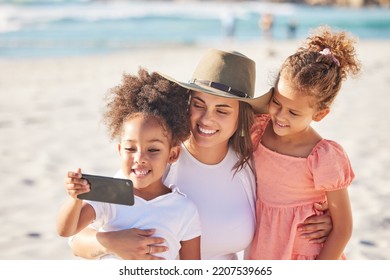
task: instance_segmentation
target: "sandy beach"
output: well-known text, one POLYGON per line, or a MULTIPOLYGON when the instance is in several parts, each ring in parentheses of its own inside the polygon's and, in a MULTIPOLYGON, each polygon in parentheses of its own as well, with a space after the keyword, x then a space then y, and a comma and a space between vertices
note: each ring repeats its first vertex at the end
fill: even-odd
MULTIPOLYGON (((119 166, 119 160, 114 143, 110 142, 106 129, 101 123, 102 110, 106 91, 120 82, 123 73, 135 73, 140 65, 151 71, 160 71, 184 81, 189 79, 196 64, 205 50, 211 47, 240 51, 257 62, 257 94, 263 93, 271 86, 281 62, 299 46, 300 41, 283 41, 270 43, 255 41, 250 43, 223 42, 215 45, 149 47, 144 49, 130 50, 124 53, 95 56, 42 59, 0 59, 0 140, 0 170, 1 186, 0 223, 2 230, 0 238, 0 260, 69 260, 80 259, 73 256, 66 239, 58 236, 55 230, 55 219, 60 205, 67 197, 63 184, 67 171, 81 167, 85 173, 113 176, 119 166)), ((349 155, 357 177, 349 189, 354 217, 354 232, 346 250, 348 258, 354 260, 390 260, 390 187, 390 132, 389 127, 390 105, 390 41, 360 41, 356 47, 364 70, 358 79, 347 79, 329 117, 315 126, 323 137, 337 141, 344 147, 349 155)))

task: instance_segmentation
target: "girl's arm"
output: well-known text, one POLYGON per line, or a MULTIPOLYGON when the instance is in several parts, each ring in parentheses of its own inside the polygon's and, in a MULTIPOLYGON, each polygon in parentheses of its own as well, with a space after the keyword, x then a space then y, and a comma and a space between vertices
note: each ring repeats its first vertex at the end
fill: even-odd
POLYGON ((181 248, 179 253, 180 257, 180 260, 199 260, 201 259, 200 246, 200 236, 186 241, 181 241, 181 248))
POLYGON ((89 191, 90 187, 87 181, 82 179, 81 169, 79 168, 74 172, 69 171, 65 180, 65 188, 69 196, 69 198, 61 208, 57 220, 57 231, 60 236, 68 237, 74 235, 93 221, 96 217, 93 207, 79 199, 78 200, 78 195, 89 191))
POLYGON ((74 235, 87 226, 96 218, 95 212, 92 206, 86 203, 81 200, 70 197, 65 203, 60 210, 57 220, 57 231, 60 236, 67 237, 74 235))
POLYGON ((165 242, 165 239, 151 236, 155 233, 154 229, 143 230, 134 228, 123 230, 107 232, 99 232, 91 227, 87 227, 73 237, 70 244, 74 254, 77 256, 88 259, 97 259, 106 254, 112 253, 123 259, 141 260, 142 259, 159 260, 164 258, 154 256, 153 254, 167 251, 168 247, 158 245, 165 242), (149 256, 149 246, 152 246, 152 254, 149 256))
POLYGON ((327 192, 327 197, 330 213, 332 217, 333 224, 333 228, 327 239, 321 252, 317 258, 319 260, 336 260, 340 258, 352 234, 353 221, 351 207, 347 188, 345 188, 340 190, 327 192))

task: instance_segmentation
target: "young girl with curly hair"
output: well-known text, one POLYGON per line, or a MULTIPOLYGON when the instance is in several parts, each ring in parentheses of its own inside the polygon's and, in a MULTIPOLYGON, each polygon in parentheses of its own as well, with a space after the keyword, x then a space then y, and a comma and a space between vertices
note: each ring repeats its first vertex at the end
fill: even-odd
MULTIPOLYGON (((126 229, 133 227, 141 229, 157 228, 156 235, 163 238, 170 250, 157 254, 160 258, 171 259, 200 259, 200 221, 196 206, 175 185, 165 186, 162 178, 167 166, 179 158, 181 142, 188 138, 190 133, 188 110, 189 95, 185 89, 155 73, 149 74, 146 70, 141 68, 137 75, 124 75, 122 84, 114 88, 110 92, 106 111, 104 117, 112 138, 118 140, 118 149, 122 164, 120 172, 115 177, 130 179, 134 184, 135 204, 131 206, 91 201, 85 201, 78 199, 77 195, 89 191, 89 186, 81 177, 81 169, 75 172, 68 172, 68 179, 74 178, 76 174, 80 181, 72 184, 66 184, 66 189, 70 197, 61 209, 57 222, 57 230, 61 236, 72 236, 94 222, 95 227, 98 226, 100 231, 114 231, 126 229)), ((116 257, 113 253, 102 257, 116 257)))
POLYGON ((316 29, 303 47, 299 48, 297 52, 286 59, 280 70, 269 106, 269 114, 258 116, 253 132, 255 169, 257 170, 257 198, 256 202, 257 220, 257 228, 251 250, 250 259, 344 259, 343 251, 352 234, 352 213, 347 188, 355 177, 347 155, 342 147, 336 142, 322 138, 311 126, 311 121, 320 122, 330 111, 330 107, 340 90, 342 81, 346 79, 348 73, 355 75, 360 71, 360 64, 356 57, 353 38, 344 32, 332 32, 327 26, 316 29), (297 226, 316 212, 313 204, 327 200, 334 227, 324 244, 312 244, 306 240, 298 237, 297 226))

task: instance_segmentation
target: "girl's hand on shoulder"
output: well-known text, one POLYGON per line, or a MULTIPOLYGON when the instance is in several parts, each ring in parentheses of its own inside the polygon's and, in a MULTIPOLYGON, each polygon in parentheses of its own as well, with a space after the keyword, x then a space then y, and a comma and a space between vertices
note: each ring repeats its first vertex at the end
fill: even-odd
POLYGON ((81 170, 79 167, 76 172, 68 171, 67 176, 65 180, 65 188, 68 194, 74 199, 78 199, 77 195, 91 191, 90 190, 90 186, 87 180, 81 178, 82 176, 81 170))

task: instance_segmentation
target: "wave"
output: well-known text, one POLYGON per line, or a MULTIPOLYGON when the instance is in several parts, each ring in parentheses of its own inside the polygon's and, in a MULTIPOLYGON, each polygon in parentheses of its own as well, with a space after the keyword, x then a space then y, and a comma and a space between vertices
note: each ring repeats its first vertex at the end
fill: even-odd
POLYGON ((311 7, 285 3, 276 4, 255 2, 224 3, 220 2, 184 2, 94 1, 59 1, 49 4, 16 4, 4 3, 0 1, 0 56, 15 54, 16 57, 20 52, 32 54, 34 52, 47 54, 51 52, 75 53, 124 49, 134 46, 162 43, 173 44, 188 44, 219 41, 227 36, 229 23, 233 25, 235 40, 248 40, 261 39, 258 23, 260 17, 265 13, 272 13, 274 17, 274 40, 287 39, 287 24, 292 20, 296 20, 298 25, 296 37, 303 38, 307 36, 309 29, 324 24, 349 31, 361 38, 381 38, 390 39, 390 14, 388 9, 370 8, 355 9, 322 7, 311 7))
POLYGON ((245 18, 249 14, 254 12, 261 13, 269 10, 276 10, 276 14, 293 14, 295 7, 289 4, 278 4, 276 9, 274 9, 275 4, 255 3, 201 3, 193 2, 189 3, 175 2, 135 2, 131 1, 121 2, 89 1, 76 0, 72 1, 58 0, 54 3, 42 5, 46 1, 26 1, 13 1, 19 3, 29 3, 33 2, 37 5, 32 5, 0 4, 0 31, 6 32, 9 25, 11 31, 17 26, 22 26, 34 24, 67 21, 91 21, 137 19, 146 19, 154 17, 184 19, 221 19, 233 16, 239 18, 245 18))

